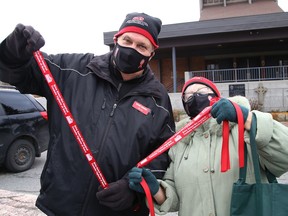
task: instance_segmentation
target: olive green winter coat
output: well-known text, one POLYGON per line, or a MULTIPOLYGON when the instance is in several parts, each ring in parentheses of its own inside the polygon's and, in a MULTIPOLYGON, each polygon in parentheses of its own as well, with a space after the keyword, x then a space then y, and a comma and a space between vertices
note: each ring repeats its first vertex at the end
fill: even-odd
MULTIPOLYGON (((230 161, 230 165, 231 169, 226 172, 221 172, 222 124, 218 125, 215 119, 211 118, 189 135, 174 146, 169 151, 169 155, 172 161, 165 175, 164 180, 160 181, 161 186, 165 189, 167 198, 161 206, 155 204, 155 210, 157 214, 161 215, 167 212, 179 211, 179 216, 229 216, 232 187, 233 183, 237 181, 239 176, 238 143, 238 125, 234 123, 230 123, 230 135, 229 139, 230 161)), ((266 167, 277 177, 288 171, 288 128, 282 124, 274 120, 270 114, 257 111, 253 111, 257 119, 257 126, 256 143, 260 157, 261 167, 266 167)), ((250 152, 249 137, 249 131, 245 131, 245 141, 248 145, 248 158, 247 181, 249 183, 255 182, 250 152)), ((248 100, 243 97, 236 97, 233 100, 250 108, 248 100)), ((178 123, 177 130, 181 129, 185 125, 191 120, 187 118, 178 123)), ((267 181, 262 169, 262 181, 267 181)))

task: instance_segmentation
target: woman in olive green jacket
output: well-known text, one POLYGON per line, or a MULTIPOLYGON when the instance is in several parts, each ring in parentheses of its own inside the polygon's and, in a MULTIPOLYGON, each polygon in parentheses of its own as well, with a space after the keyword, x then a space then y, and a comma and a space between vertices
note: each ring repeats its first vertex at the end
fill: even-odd
MULTIPOLYGON (((130 188, 142 193, 141 187, 135 177, 140 173, 146 180, 156 201, 154 204, 156 213, 160 215, 170 212, 179 212, 179 216, 229 216, 230 212, 230 203, 233 183, 237 181, 239 176, 238 135, 238 126, 234 111, 226 107, 227 99, 221 99, 218 106, 213 107, 211 113, 214 118, 211 118, 205 122, 193 132, 183 139, 169 150, 169 155, 171 159, 171 163, 164 177, 164 179, 158 182, 152 179, 148 172, 138 168, 133 168, 129 174, 130 180, 130 188), (229 150, 230 156, 230 169, 225 172, 221 172, 222 126, 221 122, 224 120, 230 120, 229 150)), ((255 182, 253 169, 250 152, 249 137, 249 132, 252 116, 252 112, 256 115, 257 121, 257 126, 256 143, 260 159, 262 175, 262 180, 267 182, 263 168, 265 167, 277 177, 288 171, 288 128, 272 118, 271 114, 257 111, 250 111, 249 101, 245 97, 237 96, 229 99, 240 105, 245 121, 245 132, 244 137, 245 141, 248 145, 248 157, 247 182, 251 183, 255 182)), ((220 93, 214 84, 210 81, 204 78, 194 77, 185 84, 183 88, 183 105, 189 117, 181 121, 177 125, 177 130, 181 129, 205 107, 210 104, 205 103, 204 96, 220 97, 220 93), (194 97, 201 96, 188 106, 186 102, 191 98, 191 94, 194 97)))

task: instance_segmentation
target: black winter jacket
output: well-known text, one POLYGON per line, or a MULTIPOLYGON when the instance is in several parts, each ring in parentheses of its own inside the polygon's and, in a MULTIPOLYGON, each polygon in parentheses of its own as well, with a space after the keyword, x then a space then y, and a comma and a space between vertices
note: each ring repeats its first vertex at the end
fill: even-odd
MULTIPOLYGON (((111 53, 97 57, 92 54, 69 54, 49 55, 42 53, 72 113, 83 135, 103 173, 109 183, 119 180, 134 166, 171 136, 174 132, 174 123, 170 99, 164 87, 154 76, 149 66, 144 75, 135 82, 118 84, 112 79, 113 67, 109 64, 111 53), (149 113, 145 114, 132 107, 135 101, 150 109, 149 113), (119 98, 121 85, 128 87, 129 91, 119 98)), ((72 133, 38 67, 35 61, 32 57, 29 63, 15 68, 0 61, 0 79, 16 86, 23 93, 30 93, 47 97, 47 108, 49 120, 50 142, 47 154, 47 159, 41 177, 41 189, 36 204, 46 215, 73 216, 90 216, 149 215, 142 198, 142 206, 139 211, 128 210, 121 212, 115 212, 104 206, 100 205, 95 195, 98 189, 99 184, 72 133)), ((167 154, 163 154, 148 164, 152 170, 165 171, 169 163, 167 154)))

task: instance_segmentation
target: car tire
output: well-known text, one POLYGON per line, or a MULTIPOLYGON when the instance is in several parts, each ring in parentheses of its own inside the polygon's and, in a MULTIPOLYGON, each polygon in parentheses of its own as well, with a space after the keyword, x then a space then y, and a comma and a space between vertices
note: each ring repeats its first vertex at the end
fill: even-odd
POLYGON ((35 149, 31 141, 24 139, 19 139, 15 141, 14 141, 10 147, 8 151, 5 163, 5 166, 9 171, 14 172, 21 172, 30 169, 33 164, 35 160, 35 149))

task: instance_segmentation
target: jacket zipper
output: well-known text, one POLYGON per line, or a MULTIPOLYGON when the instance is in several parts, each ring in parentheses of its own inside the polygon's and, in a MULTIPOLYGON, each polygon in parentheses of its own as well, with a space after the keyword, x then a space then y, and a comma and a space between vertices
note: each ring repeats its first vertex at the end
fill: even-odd
MULTIPOLYGON (((139 94, 135 92, 133 94, 133 92, 126 95, 122 98, 120 99, 117 97, 114 104, 113 103, 112 109, 109 116, 110 117, 104 133, 104 135, 100 143, 99 150, 100 154, 100 156, 103 149, 104 143, 108 134, 108 133, 110 130, 111 123, 112 123, 115 112, 115 111, 117 107, 120 102, 121 101, 125 98, 130 96, 143 95, 145 94, 139 94)), ((105 98, 101 107, 103 109, 107 108, 106 107, 106 100, 105 98)), ((89 186, 89 188, 94 187, 92 184, 94 183, 93 179, 91 179, 89 186)), ((117 88, 118 93, 121 87, 122 87, 122 83, 120 83, 117 88)), ((87 200, 85 200, 84 206, 86 206, 87 202, 90 202, 87 200)), ((86 210, 86 208, 84 208, 83 207, 82 212, 85 212, 86 210)), ((95 160, 100 161, 101 161, 101 159, 100 157, 95 160)))
POLYGON ((110 114, 110 117, 113 117, 115 112, 115 110, 117 107, 117 103, 115 103, 112 108, 112 110, 110 114))
MULTIPOLYGON (((100 143, 99 150, 100 156, 104 145, 103 143, 105 142, 107 135, 110 129, 111 123, 113 119, 112 117, 114 116, 115 110, 117 107, 117 100, 119 104, 118 97, 117 97, 115 101, 116 101, 113 106, 109 116, 110 117, 104 133, 104 135, 100 143)), ((86 199, 83 206, 86 206, 82 209, 82 214, 80 215, 85 215, 84 212, 85 213, 87 209, 86 209, 87 204, 89 201, 90 200, 86 199)), ((89 188, 92 188, 96 186, 92 184, 95 182, 94 181, 93 178, 94 176, 90 179, 89 188)), ((106 108, 106 100, 104 97, 103 103, 101 107, 102 110, 106 108)), ((117 89, 118 90, 122 87, 121 83, 120 83, 117 89)), ((101 161, 101 158, 99 157, 95 160, 100 161, 101 161)))
MULTIPOLYGON (((119 102, 120 102, 119 97, 118 99, 118 95, 116 99, 115 98, 115 103, 113 104, 112 109, 109 115, 109 120, 105 129, 104 135, 100 143, 99 148, 99 150, 100 156, 103 149, 104 143, 110 130, 111 124, 113 120, 114 114, 119 102)), ((122 86, 122 82, 121 84, 120 82, 117 88, 118 93, 119 92, 122 86)), ((103 102, 102 108, 104 109, 106 105, 106 99, 104 99, 104 104, 103 102)), ((100 161, 101 157, 99 157, 98 160, 100 161)))

